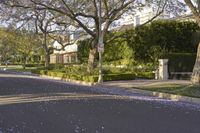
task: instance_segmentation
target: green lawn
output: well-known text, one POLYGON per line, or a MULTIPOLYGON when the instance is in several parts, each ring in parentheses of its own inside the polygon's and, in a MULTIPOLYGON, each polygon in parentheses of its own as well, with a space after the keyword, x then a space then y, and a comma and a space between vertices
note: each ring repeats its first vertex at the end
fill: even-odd
POLYGON ((151 91, 162 92, 167 93, 180 95, 194 97, 200 98, 200 86, 192 85, 188 85, 172 84, 167 84, 169 85, 158 86, 142 87, 138 89, 142 89, 151 91))

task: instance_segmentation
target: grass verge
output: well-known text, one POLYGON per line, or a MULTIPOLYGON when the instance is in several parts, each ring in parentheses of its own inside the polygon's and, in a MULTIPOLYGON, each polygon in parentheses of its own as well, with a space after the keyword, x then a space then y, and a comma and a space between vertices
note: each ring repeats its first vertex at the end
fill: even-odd
POLYGON ((168 85, 157 86, 141 87, 137 88, 139 89, 153 91, 167 93, 179 95, 193 97, 200 98, 200 86, 194 85, 188 85, 172 84, 166 84, 168 85))

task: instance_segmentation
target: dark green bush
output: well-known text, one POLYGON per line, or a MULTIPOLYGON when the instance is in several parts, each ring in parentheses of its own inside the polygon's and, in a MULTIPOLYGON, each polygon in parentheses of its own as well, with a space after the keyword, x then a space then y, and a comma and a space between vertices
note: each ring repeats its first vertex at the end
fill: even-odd
POLYGON ((44 66, 44 64, 25 64, 25 67, 39 67, 44 66))
POLYGON ((104 81, 120 80, 134 80, 136 78, 136 74, 130 73, 126 73, 128 74, 107 74, 103 76, 104 81))
POLYGON ((40 70, 39 74, 40 73, 42 75, 46 75, 47 73, 47 71, 45 70, 40 70))
POLYGON ((50 70, 55 69, 59 69, 57 70, 64 68, 64 64, 60 64, 59 63, 55 64, 50 64, 48 68, 50 70))
MULTIPOLYGON (((79 74, 74 73, 70 72, 66 73, 68 72, 64 72, 53 70, 32 70, 32 72, 38 74, 51 76, 60 77, 63 79, 67 79, 83 81, 90 82, 97 82, 98 80, 98 76, 97 74, 93 75, 89 75, 81 74, 81 72, 79 72, 79 74)), ((152 72, 142 72, 138 73, 140 72, 134 73, 136 72, 122 73, 118 73, 120 72, 114 74, 110 74, 108 73, 103 76, 104 81, 122 80, 134 80, 136 78, 152 78, 154 77, 152 72)))
MULTIPOLYGON (((161 54, 166 53, 185 53, 183 52, 191 53, 196 52, 198 42, 194 42, 194 35, 199 29, 197 23, 193 22, 183 22, 171 20, 158 20, 149 24, 136 29, 132 29, 125 31, 109 32, 105 38, 105 51, 103 57, 104 64, 110 64, 119 65, 124 64, 124 65, 144 63, 151 62, 155 63, 161 54)), ((91 40, 87 39, 89 40, 79 41, 79 57, 81 61, 86 63, 88 57, 90 45, 91 40)), ((96 58, 98 59, 98 55, 96 58)))
POLYGON ((139 78, 150 79, 154 79, 155 78, 155 74, 152 72, 137 72, 136 77, 139 78))
POLYGON ((170 72, 192 72, 195 62, 196 58, 196 54, 194 53, 171 53, 173 54, 168 54, 162 55, 162 58, 169 59, 169 64, 168 62, 169 68, 168 67, 169 71, 170 72))
POLYGON ((30 71, 35 74, 40 74, 40 70, 34 69, 30 71))

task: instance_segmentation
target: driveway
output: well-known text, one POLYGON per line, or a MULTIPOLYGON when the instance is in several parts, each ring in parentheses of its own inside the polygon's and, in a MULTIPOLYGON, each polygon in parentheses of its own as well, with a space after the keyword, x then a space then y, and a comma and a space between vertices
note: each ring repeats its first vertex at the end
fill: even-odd
POLYGON ((110 90, 106 88, 82 86, 73 84, 56 81, 48 80, 32 76, 13 74, 8 72, 0 71, 0 133, 200 133, 200 129, 199 125, 200 121, 200 105, 171 101, 148 96, 137 93, 133 93, 129 94, 125 92, 115 89, 110 90))

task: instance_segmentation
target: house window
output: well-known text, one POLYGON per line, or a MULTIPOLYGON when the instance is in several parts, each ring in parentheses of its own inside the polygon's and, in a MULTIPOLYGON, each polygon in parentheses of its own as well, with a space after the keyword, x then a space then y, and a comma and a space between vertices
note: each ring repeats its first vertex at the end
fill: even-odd
POLYGON ((56 62, 54 63, 59 63, 59 55, 56 55, 56 62))
POLYGON ((76 61, 76 55, 72 55, 71 58, 71 63, 75 63, 76 61))
POLYGON ((69 63, 69 56, 65 56, 65 63, 69 63))

